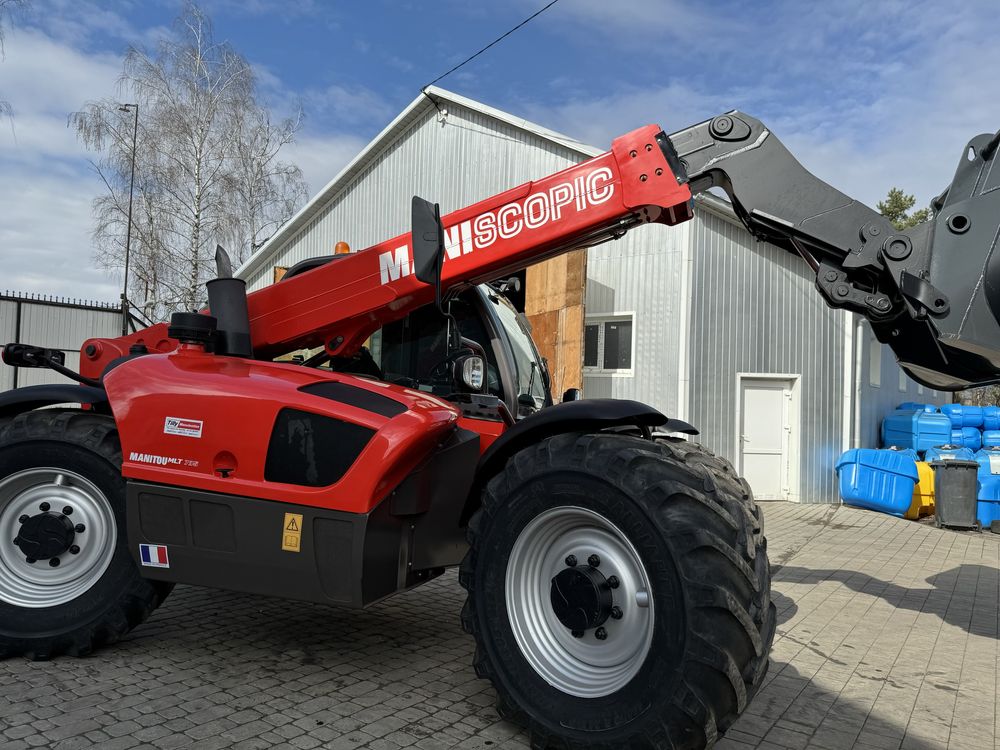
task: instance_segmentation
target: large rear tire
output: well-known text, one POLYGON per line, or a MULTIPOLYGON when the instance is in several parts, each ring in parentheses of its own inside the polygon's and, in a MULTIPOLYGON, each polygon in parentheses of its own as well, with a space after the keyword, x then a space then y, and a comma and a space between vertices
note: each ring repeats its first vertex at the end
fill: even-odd
POLYGON ((584 750, 623 748, 709 748, 742 712, 764 678, 775 627, 775 611, 770 599, 770 574, 761 517, 747 486, 726 462, 694 444, 656 442, 615 434, 569 434, 552 437, 515 455, 485 489, 482 507, 470 522, 470 548, 459 577, 468 594, 462 625, 476 638, 476 674, 494 682, 500 715, 528 727, 533 747, 584 750))
POLYGON ((111 418, 80 411, 39 410, 22 414, 0 424, 0 658, 22 654, 41 661, 63 653, 82 656, 97 647, 117 640, 146 619, 168 594, 173 585, 143 580, 128 550, 125 517, 125 482, 120 473, 121 455, 116 426, 111 418))

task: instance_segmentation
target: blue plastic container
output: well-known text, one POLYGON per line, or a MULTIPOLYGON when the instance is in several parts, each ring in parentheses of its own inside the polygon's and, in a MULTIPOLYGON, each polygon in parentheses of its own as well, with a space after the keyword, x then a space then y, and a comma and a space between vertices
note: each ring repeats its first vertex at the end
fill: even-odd
POLYGON ((853 449, 845 452, 838 461, 837 466, 841 497, 845 504, 887 513, 901 518, 911 505, 914 488, 918 478, 916 463, 911 457, 900 451, 864 449, 853 449))
POLYGON ((1000 430, 1000 407, 996 406, 983 407, 983 429, 992 431, 995 430, 1000 430))
POLYGON ((973 451, 963 445, 948 445, 933 447, 926 451, 924 460, 928 462, 940 460, 975 460, 975 455, 973 451))
POLYGON ((982 431, 976 427, 962 427, 963 437, 963 444, 975 452, 982 448, 982 431))
POLYGON ((975 428, 982 428, 984 416, 982 407, 959 404, 945 404, 940 407, 940 411, 951 419, 953 427, 958 428, 968 427, 975 428))
POLYGON ((910 448, 920 453, 932 447, 951 443, 951 431, 952 427, 950 418, 944 414, 921 411, 896 411, 883 419, 881 433, 882 445, 910 448))
POLYGON ((982 431, 982 448, 995 447, 1000 447, 1000 429, 990 429, 982 431))
MULTIPOLYGON (((916 402, 903 402, 895 409, 898 411, 922 411, 930 413, 934 413, 938 412, 938 406, 931 404, 927 404, 916 402)), ((1000 408, 998 408, 998 423, 1000 423, 1000 408)))
POLYGON ((978 428, 970 427, 963 427, 961 428, 953 428, 951 432, 951 444, 960 445, 968 448, 974 452, 982 448, 982 434, 978 428))
POLYGON ((1000 521, 1000 476, 984 479, 980 473, 980 480, 977 504, 977 519, 985 530, 995 521, 1000 521))
POLYGON ((918 462, 920 458, 917 452, 911 448, 904 448, 897 446, 888 446, 885 450, 896 452, 909 457, 918 462))
POLYGON ((978 476, 981 483, 994 477, 1000 482, 1000 448, 985 448, 975 453, 974 459, 979 465, 978 476))

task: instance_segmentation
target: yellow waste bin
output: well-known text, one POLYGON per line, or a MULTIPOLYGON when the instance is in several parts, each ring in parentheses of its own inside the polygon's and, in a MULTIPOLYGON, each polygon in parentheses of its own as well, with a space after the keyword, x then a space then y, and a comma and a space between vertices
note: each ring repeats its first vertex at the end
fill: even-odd
POLYGON ((918 473, 918 481, 915 486, 910 507, 903 517, 913 519, 933 514, 935 510, 934 471, 927 462, 916 462, 918 473))

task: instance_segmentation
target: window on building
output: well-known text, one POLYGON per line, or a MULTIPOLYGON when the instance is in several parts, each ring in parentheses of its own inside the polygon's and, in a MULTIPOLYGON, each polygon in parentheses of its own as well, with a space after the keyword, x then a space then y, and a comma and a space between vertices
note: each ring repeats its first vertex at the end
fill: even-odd
POLYGON ((599 362, 599 334, 600 324, 595 323, 585 325, 584 360, 584 367, 597 367, 599 362))
POLYGON ((917 389, 918 396, 919 395, 923 395, 924 393, 924 388, 922 384, 918 384, 917 389))
POLYGON ((599 318, 588 318, 584 332, 584 368, 596 372, 624 372, 631 371, 633 366, 633 341, 634 335, 633 316, 629 314, 599 318))
POLYGON ((902 392, 906 392, 908 388, 908 378, 905 372, 902 368, 899 368, 899 390, 902 392))
POLYGON ((869 360, 869 379, 871 387, 880 387, 881 383, 882 347, 879 341, 873 335, 870 339, 869 360))

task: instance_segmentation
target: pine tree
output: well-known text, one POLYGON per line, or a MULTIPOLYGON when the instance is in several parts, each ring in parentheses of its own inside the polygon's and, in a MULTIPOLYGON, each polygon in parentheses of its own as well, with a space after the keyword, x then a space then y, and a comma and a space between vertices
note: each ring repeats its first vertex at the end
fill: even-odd
POLYGON ((931 218, 930 208, 925 208, 909 213, 917 201, 914 196, 906 194, 899 188, 894 187, 889 190, 886 200, 877 203, 877 210, 885 217, 890 220, 897 230, 904 230, 925 222, 931 218))

